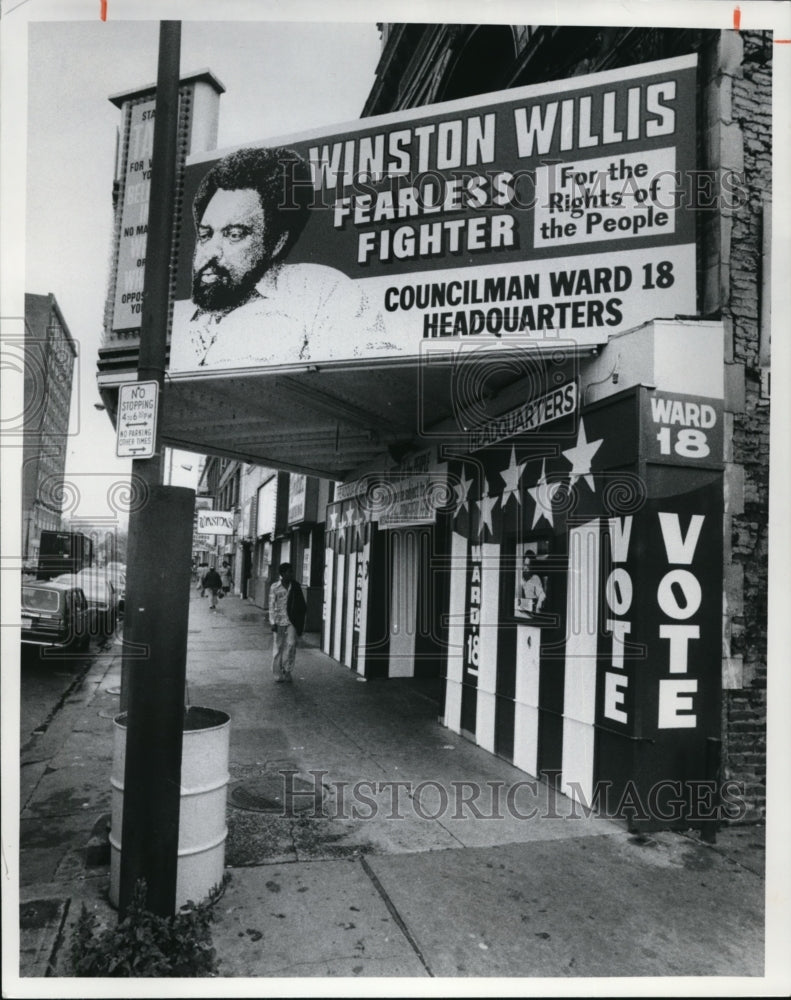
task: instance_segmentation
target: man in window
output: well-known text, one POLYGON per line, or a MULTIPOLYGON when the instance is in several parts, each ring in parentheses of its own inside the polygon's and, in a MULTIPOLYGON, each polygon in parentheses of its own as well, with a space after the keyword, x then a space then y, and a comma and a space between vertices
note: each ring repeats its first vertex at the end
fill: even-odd
POLYGON ((546 594, 541 579, 533 570, 533 562, 536 554, 534 550, 527 548, 523 554, 522 565, 517 604, 517 611, 529 614, 536 614, 540 612, 546 598, 546 594))

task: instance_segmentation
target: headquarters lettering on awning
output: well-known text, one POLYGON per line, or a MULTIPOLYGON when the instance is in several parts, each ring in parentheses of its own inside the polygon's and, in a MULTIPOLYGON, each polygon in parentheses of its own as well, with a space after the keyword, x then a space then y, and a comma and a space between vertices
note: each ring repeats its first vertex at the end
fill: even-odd
POLYGON ((470 451, 475 451, 517 435, 537 428, 547 423, 576 412, 578 405, 577 383, 571 382, 553 390, 540 398, 528 402, 469 432, 468 442, 470 451))

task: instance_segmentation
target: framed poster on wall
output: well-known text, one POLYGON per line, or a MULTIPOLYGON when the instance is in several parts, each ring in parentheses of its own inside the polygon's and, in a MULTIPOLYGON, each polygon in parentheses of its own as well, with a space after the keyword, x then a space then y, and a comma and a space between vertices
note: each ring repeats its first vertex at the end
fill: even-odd
POLYGON ((549 542, 547 538, 533 538, 517 544, 515 551, 515 574, 513 612, 516 617, 525 620, 534 620, 545 612, 549 596, 550 578, 547 569, 547 561, 549 554, 549 542))

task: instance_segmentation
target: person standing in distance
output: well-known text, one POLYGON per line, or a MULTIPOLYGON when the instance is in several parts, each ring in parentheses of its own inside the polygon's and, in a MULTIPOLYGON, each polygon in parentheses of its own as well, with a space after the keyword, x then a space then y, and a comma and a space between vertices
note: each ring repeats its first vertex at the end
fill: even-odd
POLYGON ((202 583, 204 591, 208 589, 210 596, 210 602, 209 606, 210 610, 216 610, 218 593, 222 586, 222 581, 220 576, 216 569, 212 566, 206 573, 203 578, 202 583))
POLYGON ((291 682, 298 636, 303 633, 305 621, 306 605, 300 584, 293 579, 291 563, 285 562, 278 567, 279 579, 271 586, 269 598, 269 612, 270 622, 274 635, 272 669, 276 683, 291 682))
POLYGON ((222 565, 221 576, 223 589, 226 596, 230 593, 233 588, 233 580, 230 567, 227 561, 224 561, 222 565))

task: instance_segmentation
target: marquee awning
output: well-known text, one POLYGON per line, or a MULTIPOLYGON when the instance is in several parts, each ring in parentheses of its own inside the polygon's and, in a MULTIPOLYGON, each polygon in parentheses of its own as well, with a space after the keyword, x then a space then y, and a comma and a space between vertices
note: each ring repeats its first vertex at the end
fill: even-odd
MULTIPOLYGON (((558 384, 573 377, 579 357, 598 352, 599 344, 544 341, 533 350, 491 352, 465 356, 437 352, 418 363, 294 370, 280 373, 254 371, 186 379, 166 378, 161 417, 162 442, 173 447, 237 459, 274 468, 339 480, 387 455, 396 462, 410 450, 431 443, 453 443, 461 433, 546 390, 547 376, 558 384)), ((122 359, 105 350, 99 366, 99 389, 114 423, 118 385, 136 379, 131 350, 122 359)))

